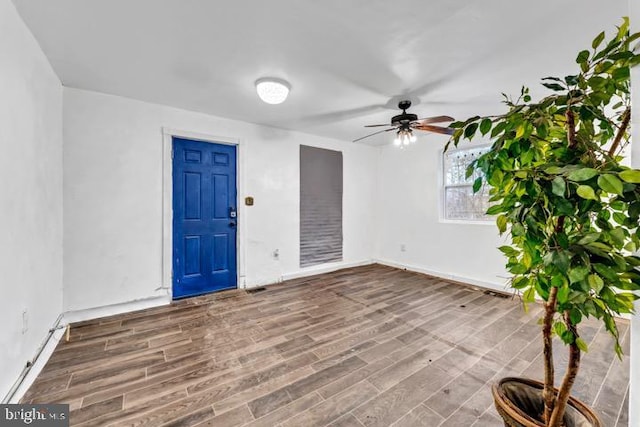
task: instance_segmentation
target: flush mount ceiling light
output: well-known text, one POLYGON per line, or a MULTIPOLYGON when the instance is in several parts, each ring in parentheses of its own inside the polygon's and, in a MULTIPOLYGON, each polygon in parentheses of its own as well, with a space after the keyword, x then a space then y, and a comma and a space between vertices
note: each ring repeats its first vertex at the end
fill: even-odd
POLYGON ((285 101, 290 91, 290 84, 284 80, 273 78, 262 78, 255 81, 256 90, 261 100, 269 104, 279 104, 285 101))

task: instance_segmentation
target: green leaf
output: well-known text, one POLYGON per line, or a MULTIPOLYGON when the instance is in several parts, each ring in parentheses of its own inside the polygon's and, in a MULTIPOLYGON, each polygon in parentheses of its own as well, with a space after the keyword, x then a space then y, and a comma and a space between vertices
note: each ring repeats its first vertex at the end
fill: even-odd
POLYGON ((470 124, 465 128, 464 133, 465 138, 470 139, 474 136, 478 127, 478 122, 474 122, 470 124))
POLYGON ((590 233, 583 236, 578 242, 578 244, 582 245, 586 245, 593 242, 597 241, 600 237, 601 233, 590 233))
POLYGON ((613 79, 617 81, 621 81, 628 80, 630 77, 630 71, 629 67, 624 67, 618 68, 613 71, 612 75, 613 79))
POLYGON ((603 174, 598 177, 597 183, 600 188, 608 193, 610 193, 622 195, 623 189, 623 185, 621 181, 614 175, 610 174, 603 174))
POLYGON ((543 139, 547 138, 548 133, 548 129, 547 125, 543 123, 536 127, 536 131, 539 137, 543 139))
POLYGON ((563 178, 559 176, 557 176, 552 182, 552 193, 560 197, 564 197, 566 186, 566 184, 563 178))
POLYGON ((609 235, 614 244, 618 245, 618 247, 622 247, 625 244, 626 236, 624 229, 621 227, 613 229, 609 233, 609 235))
POLYGON ((564 249, 567 249, 569 246, 568 236, 563 232, 558 232, 560 233, 556 233, 555 238, 558 245, 564 249))
POLYGON ((549 292, 547 287, 542 285, 541 281, 539 280, 534 280, 534 284, 535 290, 540 297, 544 300, 548 300, 549 296, 549 292))
POLYGON ((571 322, 573 325, 577 325, 581 322, 582 318, 582 314, 578 309, 574 308, 572 308, 570 312, 570 318, 571 322))
POLYGON ((575 341, 576 344, 579 349, 583 352, 588 352, 588 346, 587 344, 582 338, 578 337, 575 341))
POLYGON ((579 53, 576 58, 576 63, 581 64, 587 62, 588 59, 590 54, 588 50, 584 50, 580 52, 579 53))
POLYGON ((528 269, 522 264, 514 264, 509 267, 509 271, 514 274, 522 274, 527 273, 528 269))
POLYGON ((564 91, 565 89, 566 88, 561 85, 556 83, 542 83, 543 86, 549 89, 556 91, 564 91))
POLYGON ((573 284, 574 283, 582 281, 589 274, 589 270, 587 267, 583 266, 579 266, 574 268, 570 270, 568 275, 571 283, 573 284))
POLYGON ((505 232, 507 227, 507 217, 504 215, 499 215, 496 220, 496 223, 500 233, 501 234, 505 232))
POLYGON ((557 336, 562 337, 563 335, 567 330, 565 324, 561 322, 557 321, 558 322, 555 322, 553 326, 553 330, 557 336))
POLYGON ((529 286, 531 280, 527 277, 519 277, 519 278, 513 281, 511 285, 514 289, 523 289, 528 286, 529 286))
POLYGON ((592 48, 595 49, 601 44, 604 39, 605 35, 605 33, 604 31, 599 34, 594 39, 592 43, 592 48))
POLYGON ((473 184, 473 192, 476 193, 481 189, 482 185, 482 181, 483 181, 482 177, 477 177, 479 178, 476 178, 473 184))
POLYGON ((491 129, 492 125, 492 123, 491 119, 487 118, 486 118, 481 121, 481 122, 479 127, 480 131, 483 136, 487 134, 491 129))
POLYGON ((630 22, 628 16, 624 16, 626 17, 623 17, 623 21, 622 25, 618 28, 618 32, 616 36, 616 40, 619 40, 623 38, 627 33, 629 29, 630 22))
POLYGON ((559 288, 557 295, 557 299, 560 304, 565 304, 568 300, 569 292, 570 290, 568 286, 563 286, 559 288))
POLYGON ((494 215, 500 213, 504 211, 504 209, 501 204, 497 204, 499 205, 494 205, 489 208, 486 213, 488 215, 494 215))
POLYGON ((592 88, 596 90, 602 89, 606 84, 608 80, 600 76, 592 76, 588 81, 588 85, 592 88))
POLYGON ((563 173, 566 170, 562 168, 557 166, 551 166, 544 169, 545 174, 546 173, 552 175, 563 173))
POLYGON ((640 170, 632 169, 628 169, 630 170, 625 170, 619 173, 618 176, 624 181, 630 183, 640 183, 640 170))
POLYGON ((569 75, 564 77, 564 79, 568 86, 574 86, 578 84, 579 78, 577 75, 569 75))
POLYGON ((506 122, 502 121, 496 125, 494 126, 492 131, 491 132, 491 138, 493 138, 497 136, 497 135, 505 130, 506 126, 506 122))
POLYGON ((471 163, 467 168, 465 172, 465 179, 467 179, 471 177, 475 171, 474 163, 471 163))
POLYGON ((568 174, 567 178, 572 181, 579 182, 585 181, 590 179, 598 175, 598 171, 594 169, 590 168, 582 168, 571 172, 568 174))
POLYGON ((552 277, 550 282, 553 287, 557 287, 559 288, 563 286, 567 282, 565 278, 562 274, 557 274, 552 277))
POLYGON ((591 289, 593 289, 596 293, 600 293, 604 286, 604 282, 602 278, 599 275, 595 274, 590 274, 588 278, 588 282, 591 289))
POLYGON ((513 224, 512 225, 511 232, 513 236, 520 236, 524 235, 526 231, 524 227, 521 223, 515 223, 513 224))
POLYGON ((534 289, 533 287, 526 290, 523 296, 523 301, 526 303, 533 303, 535 300, 535 287, 534 289))
POLYGON ((519 251, 515 249, 510 246, 506 246, 506 245, 498 248, 499 250, 509 257, 513 257, 519 255, 519 251))
POLYGON ((573 333, 567 330, 567 331, 564 332, 560 337, 564 343, 568 345, 573 343, 575 340, 573 333))
POLYGON ((565 272, 569 269, 570 259, 566 252, 567 251, 553 251, 552 254, 552 262, 560 271, 565 272))
POLYGON ((581 198, 591 200, 595 200, 597 201, 598 199, 594 191, 590 186, 584 185, 580 185, 577 189, 577 193, 581 198))
POLYGON ((614 221, 621 225, 623 225, 625 224, 627 220, 627 216, 622 213, 618 212, 613 213, 613 217, 614 221))

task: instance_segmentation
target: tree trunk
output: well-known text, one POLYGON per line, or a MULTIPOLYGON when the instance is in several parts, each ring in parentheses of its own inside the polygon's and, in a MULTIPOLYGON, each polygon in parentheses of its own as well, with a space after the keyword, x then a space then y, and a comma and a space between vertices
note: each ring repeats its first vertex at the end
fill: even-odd
POLYGON ((613 157, 616 153, 616 151, 619 145, 627 130, 628 126, 630 122, 631 114, 631 108, 627 106, 627 108, 623 113, 621 117, 621 125, 616 135, 608 153, 609 156, 613 157))
MULTIPOLYGON (((544 415, 544 420, 547 425, 550 421, 555 405, 554 378, 555 375, 553 355, 552 332, 552 326, 557 306, 557 297, 558 287, 551 287, 547 302, 544 303, 545 313, 543 320, 543 326, 542 333, 543 337, 544 367, 544 380, 543 399, 545 404, 544 415)), ((564 230, 565 216, 560 216, 556 224, 555 229, 556 234, 560 233, 564 230)), ((568 118, 568 121, 573 121, 568 118)))
POLYGON ((579 370, 581 353, 576 343, 579 336, 575 325, 571 322, 569 313, 567 310, 564 314, 564 321, 567 328, 574 336, 574 341, 569 347, 569 363, 559 391, 551 417, 548 423, 548 427, 560 427, 563 420, 565 411, 571 392, 572 387, 579 370))
POLYGON ((550 421, 555 406, 554 377, 553 344, 552 346, 552 325, 554 316, 556 309, 556 300, 558 288, 552 286, 548 300, 544 305, 545 311, 542 333, 543 337, 544 361, 544 373, 545 377, 544 381, 543 398, 545 406, 544 413, 544 420, 547 425, 550 421))

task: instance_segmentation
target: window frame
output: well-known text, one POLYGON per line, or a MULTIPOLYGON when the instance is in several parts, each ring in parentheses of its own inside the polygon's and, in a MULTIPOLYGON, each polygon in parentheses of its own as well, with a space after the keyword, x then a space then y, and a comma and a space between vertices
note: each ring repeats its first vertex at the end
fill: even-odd
POLYGON ((439 150, 439 172, 438 176, 439 196, 440 205, 439 214, 439 222, 446 224, 461 224, 484 225, 494 226, 495 222, 493 218, 483 219, 470 219, 466 218, 460 219, 455 219, 447 218, 446 213, 446 189, 454 187, 472 187, 472 184, 458 184, 446 185, 445 155, 448 153, 454 153, 458 151, 485 149, 489 149, 492 144, 482 143, 484 144, 472 145, 462 148, 456 148, 450 149, 445 152, 444 149, 439 150))

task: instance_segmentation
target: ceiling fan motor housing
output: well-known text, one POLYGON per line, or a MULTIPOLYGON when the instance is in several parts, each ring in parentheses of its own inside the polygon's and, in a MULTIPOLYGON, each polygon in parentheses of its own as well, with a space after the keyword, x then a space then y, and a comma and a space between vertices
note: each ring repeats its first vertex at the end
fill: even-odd
POLYGON ((408 113, 404 113, 399 115, 394 116, 391 120, 391 124, 395 126, 404 124, 408 124, 413 121, 416 121, 419 117, 415 114, 408 113))
POLYGON ((410 100, 403 100, 398 103, 398 109, 403 110, 403 113, 392 117, 391 122, 392 126, 404 125, 408 128, 409 123, 418 119, 418 115, 414 114, 407 113, 406 110, 411 107, 412 104, 410 100))

